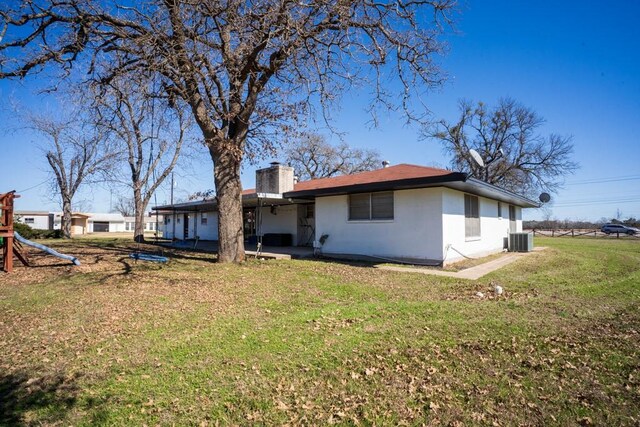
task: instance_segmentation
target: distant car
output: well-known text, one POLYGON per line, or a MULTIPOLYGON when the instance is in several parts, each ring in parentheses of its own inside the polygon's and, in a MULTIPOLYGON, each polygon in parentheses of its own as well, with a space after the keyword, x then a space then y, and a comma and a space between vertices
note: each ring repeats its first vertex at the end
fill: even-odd
POLYGON ((620 224, 606 224, 602 226, 601 231, 607 234, 615 233, 633 235, 640 233, 640 231, 638 228, 630 227, 620 224))

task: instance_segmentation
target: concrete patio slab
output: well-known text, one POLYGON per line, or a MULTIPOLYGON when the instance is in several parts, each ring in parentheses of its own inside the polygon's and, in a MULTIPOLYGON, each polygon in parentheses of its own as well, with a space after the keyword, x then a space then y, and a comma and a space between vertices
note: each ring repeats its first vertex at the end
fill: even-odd
MULTIPOLYGON (((308 258, 313 257, 313 248, 307 247, 298 247, 290 246, 280 247, 264 246, 262 250, 258 255, 256 244, 245 244, 245 253, 247 257, 253 258, 257 257, 267 259, 291 259, 308 258)), ((185 241, 167 242, 161 245, 173 248, 199 251, 211 253, 217 253, 218 249, 218 241, 202 241, 189 240, 185 241)))

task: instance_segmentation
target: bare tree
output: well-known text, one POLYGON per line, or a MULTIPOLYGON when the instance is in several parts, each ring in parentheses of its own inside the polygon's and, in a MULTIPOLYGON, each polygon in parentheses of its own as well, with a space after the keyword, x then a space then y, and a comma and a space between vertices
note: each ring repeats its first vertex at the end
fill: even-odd
POLYGON ((134 232, 134 240, 138 242, 144 241, 144 216, 149 203, 155 192, 173 170, 180 156, 189 126, 189 122, 180 106, 170 108, 165 99, 156 98, 153 89, 153 82, 144 76, 137 75, 125 80, 123 76, 119 76, 102 85, 100 93, 95 98, 95 125, 113 135, 114 141, 124 154, 123 159, 126 166, 124 173, 120 167, 111 171, 111 179, 127 185, 132 191, 132 200, 135 219, 134 232), (121 175, 129 176, 122 181, 121 175))
POLYGON ((74 197, 81 186, 110 166, 115 154, 107 142, 105 134, 83 125, 82 120, 75 114, 72 119, 63 120, 54 118, 50 116, 39 116, 31 115, 26 120, 28 126, 46 139, 43 145, 46 158, 54 177, 55 189, 61 198, 63 214, 61 226, 65 238, 71 238, 71 222, 73 201, 74 197))
POLYGON ((118 197, 118 198, 114 206, 113 211, 119 213, 125 217, 130 217, 135 215, 135 204, 133 198, 122 197, 118 197))
POLYGON ((423 127, 422 136, 443 142, 445 152, 452 156, 451 165, 453 169, 468 171, 473 176, 506 189, 533 197, 542 191, 554 192, 559 188, 565 175, 572 173, 579 167, 572 159, 573 148, 572 137, 553 134, 546 137, 539 134, 539 129, 545 120, 531 109, 511 99, 500 99, 496 108, 490 109, 481 101, 476 105, 464 100, 459 102, 460 118, 452 123, 442 120, 423 127), (479 166, 469 155, 470 148, 476 150, 484 160, 484 167, 479 166))
POLYGON ((116 76, 154 73, 162 82, 162 91, 177 102, 188 104, 213 161, 214 179, 219 210, 219 262, 244 261, 240 170, 243 158, 272 148, 277 134, 295 128, 295 122, 315 103, 326 106, 354 85, 371 87, 372 104, 388 108, 400 107, 411 116, 409 100, 423 89, 442 83, 442 75, 433 58, 443 51, 439 38, 449 23, 455 0, 373 2, 369 0, 338 1, 328 0, 297 1, 217 0, 153 0, 142 2, 119 1, 101 2, 97 0, 27 1, 10 0, 0 5, 0 36, 0 78, 22 77, 42 69, 49 64, 67 72, 75 62, 87 59, 86 69, 99 82, 108 82, 116 76), (94 63, 115 65, 97 73, 94 63), (124 58, 124 66, 112 59, 116 57, 124 58), (387 84, 392 77, 400 84, 387 84))
POLYGON ((301 139, 290 144, 286 150, 286 162, 293 167, 299 178, 303 180, 330 177, 338 175, 350 174, 380 168, 382 161, 378 152, 373 150, 354 148, 343 142, 337 146, 331 145, 323 136, 316 134, 306 134, 301 139))

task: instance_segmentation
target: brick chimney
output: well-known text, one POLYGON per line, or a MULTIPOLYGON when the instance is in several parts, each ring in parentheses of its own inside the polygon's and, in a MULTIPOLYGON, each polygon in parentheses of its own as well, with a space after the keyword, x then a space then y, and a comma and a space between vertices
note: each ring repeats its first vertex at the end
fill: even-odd
POLYGON ((256 191, 260 193, 281 194, 285 192, 292 191, 294 188, 294 171, 292 167, 282 165, 277 162, 272 162, 270 167, 256 170, 256 191))

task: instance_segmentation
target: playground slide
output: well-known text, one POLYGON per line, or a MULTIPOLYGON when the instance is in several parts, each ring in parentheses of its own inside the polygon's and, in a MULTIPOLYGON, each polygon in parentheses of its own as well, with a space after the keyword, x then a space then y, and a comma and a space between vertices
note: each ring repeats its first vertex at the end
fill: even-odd
POLYGON ((56 257, 70 261, 75 265, 78 266, 80 265, 80 261, 76 258, 68 255, 61 254, 54 250, 48 247, 38 243, 33 242, 22 237, 19 233, 14 231, 14 237, 20 242, 26 245, 34 247, 56 257))

